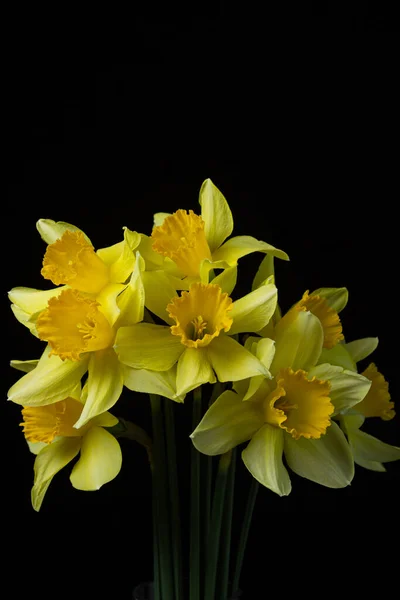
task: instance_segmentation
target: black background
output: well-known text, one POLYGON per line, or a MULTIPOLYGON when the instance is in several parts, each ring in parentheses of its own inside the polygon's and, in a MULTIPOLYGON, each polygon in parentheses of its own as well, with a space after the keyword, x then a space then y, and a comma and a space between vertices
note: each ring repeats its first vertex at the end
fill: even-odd
MULTIPOLYGON (((381 340, 373 359, 389 381, 395 403, 400 393, 398 358, 399 318, 398 272, 398 119, 397 70, 390 64, 397 48, 398 21, 393 13, 370 3, 337 14, 329 3, 326 9, 311 8, 297 28, 289 18, 267 28, 264 51, 247 60, 247 39, 242 32, 240 12, 222 6, 208 17, 206 8, 189 24, 145 17, 134 21, 124 52, 117 61, 103 55, 104 46, 89 42, 77 50, 73 34, 65 36, 64 57, 55 43, 59 29, 15 37, 7 75, 6 200, 3 206, 3 320, 7 325, 3 349, 4 401, 1 410, 2 435, 3 541, 10 573, 7 586, 35 598, 129 598, 133 585, 152 576, 150 478, 143 450, 129 442, 123 442, 123 468, 117 479, 94 494, 72 489, 67 468, 54 478, 39 515, 30 506, 33 461, 20 431, 20 408, 5 401, 6 391, 19 375, 6 365, 10 359, 38 358, 43 346, 12 318, 5 292, 15 286, 49 288, 39 274, 45 246, 34 226, 39 217, 72 222, 87 233, 97 249, 118 242, 123 226, 150 234, 153 212, 198 208, 198 191, 204 179, 210 177, 228 199, 235 221, 234 235, 252 235, 287 251, 292 261, 276 263, 280 305, 286 310, 308 288, 348 286, 349 305, 341 315, 347 340, 376 335, 381 340)), ((342 577, 361 561, 365 580, 389 567, 379 549, 397 540, 400 463, 389 463, 386 475, 357 468, 353 484, 344 490, 328 490, 292 474, 293 492, 282 499, 263 488, 259 493, 242 581, 247 597, 260 597, 285 582, 305 590, 325 589, 328 580, 340 589, 342 577)), ((149 406, 144 398, 125 392, 113 412, 150 428, 149 406)), ((386 442, 400 445, 400 414, 391 422, 370 419, 367 430, 386 442)), ((254 255, 241 260, 237 296, 247 292, 262 256, 254 255)), ((250 477, 240 462, 234 532, 239 528, 250 477)), ((111 46, 110 29, 100 29, 102 41, 111 46)), ((363 584, 359 577, 350 577, 350 585, 363 584)), ((190 429, 181 415, 182 434, 190 429)), ((183 461, 190 446, 181 445, 183 461)))

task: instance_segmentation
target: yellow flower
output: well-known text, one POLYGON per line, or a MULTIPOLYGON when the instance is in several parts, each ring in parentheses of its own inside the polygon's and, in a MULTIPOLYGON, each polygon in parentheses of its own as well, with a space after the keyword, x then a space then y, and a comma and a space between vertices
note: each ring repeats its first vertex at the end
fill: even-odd
POLYGON ((162 319, 167 320, 165 309, 169 300, 172 296, 171 289, 175 287, 175 290, 188 289, 193 282, 209 283, 214 274, 214 269, 223 270, 212 282, 221 287, 222 291, 231 294, 236 283, 238 259, 256 251, 287 260, 289 259, 286 253, 266 243, 249 236, 236 236, 225 241, 233 232, 233 217, 227 201, 211 180, 207 178, 201 186, 199 200, 201 207, 201 216, 193 212, 180 209, 171 215, 167 213, 157 213, 154 218, 155 225, 151 236, 153 250, 165 260, 159 267, 159 271, 153 271, 151 276, 146 273, 144 281, 149 309, 162 319), (151 280, 151 285, 147 285, 147 279, 151 280))
POLYGON ((371 363, 363 372, 362 375, 371 381, 371 386, 369 391, 363 400, 356 405, 355 409, 366 417, 380 417, 384 420, 390 420, 395 417, 394 402, 391 401, 391 397, 389 391, 389 386, 383 375, 379 372, 375 364, 371 363))
POLYGON ((260 375, 234 383, 234 390, 225 391, 211 406, 191 436, 195 447, 201 452, 211 455, 223 453, 243 442, 251 441, 241 455, 247 468, 258 481, 279 495, 288 495, 291 490, 291 481, 282 459, 283 453, 289 467, 297 474, 327 487, 338 488, 349 485, 354 473, 354 464, 349 446, 341 430, 332 418, 345 408, 353 406, 363 398, 369 389, 370 383, 365 377, 339 367, 326 364, 317 365, 324 343, 324 331, 320 320, 308 310, 291 311, 290 318, 283 317, 274 328, 274 339, 249 337, 246 341, 246 348, 254 354, 271 374, 272 380, 260 375))
POLYGON ((45 308, 32 316, 30 321, 40 339, 48 342, 48 346, 34 369, 26 374, 10 388, 8 396, 11 401, 24 406, 43 406, 57 402, 73 394, 84 374, 88 372, 88 391, 86 403, 74 427, 81 428, 92 418, 106 411, 116 403, 122 391, 124 382, 129 389, 154 393, 162 391, 163 395, 178 401, 183 401, 182 396, 176 394, 174 370, 161 375, 143 370, 136 372, 120 363, 113 346, 117 330, 120 326, 133 324, 143 320, 144 296, 141 274, 142 263, 139 253, 129 284, 125 285, 123 291, 110 303, 110 297, 98 295, 96 300, 86 294, 70 288, 61 288, 57 296, 50 297, 45 308), (105 303, 98 302, 101 298, 105 303))
POLYGON ((154 371, 165 371, 177 365, 176 380, 177 395, 182 395, 204 383, 214 383, 217 375, 219 381, 234 381, 258 374, 270 375, 256 357, 249 352, 230 336, 243 332, 258 331, 264 327, 275 310, 277 291, 273 284, 267 284, 235 302, 216 284, 193 283, 188 291, 182 292, 181 296, 171 298, 167 308, 172 325, 170 327, 146 323, 140 323, 127 327, 121 327, 117 333, 115 347, 120 361, 124 364, 136 369, 150 369, 154 371))
MULTIPOLYGON (((38 314, 46 308, 50 300, 57 297, 66 289, 76 290, 98 301, 110 312, 114 312, 112 319, 116 322, 123 291, 125 303, 133 283, 129 281, 135 269, 139 254, 137 252, 141 243, 141 235, 124 227, 124 240, 112 246, 95 251, 88 237, 74 225, 41 218, 37 223, 37 227, 42 237, 48 244, 43 261, 42 275, 60 287, 45 291, 22 287, 13 288, 9 293, 14 314, 19 321, 29 328, 32 333, 37 336, 36 321, 38 314)), ((145 268, 142 257, 140 260, 140 272, 145 268)))
POLYGON ((112 427, 118 423, 118 419, 109 413, 105 412, 90 420, 80 429, 74 427, 82 412, 84 405, 79 401, 67 396, 64 400, 46 406, 24 407, 22 411, 23 420, 22 425, 24 434, 32 452, 37 454, 34 465, 34 482, 31 494, 33 509, 39 511, 45 494, 55 474, 70 462, 80 453, 80 458, 73 467, 70 477, 73 487, 82 490, 97 490, 104 484, 115 478, 119 473, 122 462, 122 454, 118 441, 103 427, 112 427))

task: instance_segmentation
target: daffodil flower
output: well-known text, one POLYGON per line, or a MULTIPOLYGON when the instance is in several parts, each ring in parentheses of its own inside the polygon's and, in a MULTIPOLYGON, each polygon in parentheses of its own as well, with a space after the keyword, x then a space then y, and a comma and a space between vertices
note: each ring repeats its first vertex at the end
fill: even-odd
MULTIPOLYGON (((54 221, 47 219, 40 219, 37 223, 38 230, 44 240, 48 244, 43 261, 42 276, 59 287, 44 291, 23 287, 13 288, 9 293, 13 312, 17 319, 31 330, 34 335, 39 336, 35 326, 37 315, 46 308, 49 300, 60 295, 66 289, 73 289, 97 301, 118 313, 117 299, 127 288, 129 279, 135 268, 137 257, 137 250, 141 242, 141 235, 124 227, 124 240, 112 246, 95 251, 87 235, 75 226, 68 223, 54 221)), ((144 270, 142 258, 141 270, 144 270)), ((129 289, 124 297, 129 296, 129 289)))
POLYGON ((176 365, 176 387, 178 396, 187 393, 205 382, 214 383, 217 375, 219 381, 234 381, 260 374, 269 376, 268 370, 258 359, 230 336, 243 332, 256 332, 263 328, 275 310, 277 295, 276 287, 272 284, 263 285, 257 290, 234 302, 217 284, 205 284, 197 282, 191 285, 189 291, 183 291, 181 295, 171 298, 167 307, 171 326, 142 323, 119 329, 116 337, 115 348, 120 361, 124 364, 136 369, 149 369, 153 371, 166 371, 176 365))
POLYGON ((242 453, 242 458, 249 471, 260 483, 280 495, 288 495, 291 490, 290 478, 282 459, 283 453, 289 467, 299 475, 327 487, 340 488, 350 484, 354 473, 353 457, 343 432, 332 418, 342 410, 359 402, 367 393, 370 383, 365 377, 339 367, 326 364, 316 365, 325 341, 325 334, 320 320, 308 310, 301 309, 288 312, 276 325, 274 339, 249 337, 245 344, 254 353, 273 376, 271 380, 260 375, 234 384, 234 390, 224 391, 211 406, 191 436, 194 446, 200 451, 209 455, 221 454, 246 441, 251 441, 242 453))
POLYGON ((179 210, 173 214, 157 213, 154 218, 154 226, 151 236, 153 250, 166 260, 150 276, 146 269, 144 282, 150 310, 165 320, 165 308, 171 295, 171 287, 177 290, 188 289, 193 282, 209 283, 213 269, 224 270, 212 283, 220 285, 223 291, 230 295, 236 283, 237 265, 239 259, 253 252, 262 252, 288 261, 287 254, 265 242, 256 239, 250 236, 236 236, 225 241, 233 232, 233 217, 226 199, 209 178, 201 186, 199 197, 201 208, 201 215, 197 215, 193 211, 179 210), (151 279, 152 287, 147 285, 147 279, 151 279))
POLYGON ((121 394, 124 382, 129 389, 152 392, 162 389, 164 395, 182 402, 182 396, 176 394, 174 386, 174 372, 168 372, 162 375, 143 372, 136 373, 121 364, 113 347, 118 327, 139 322, 143 319, 144 301, 143 286, 141 280, 141 261, 139 253, 129 282, 115 302, 102 304, 82 292, 66 287, 56 296, 50 298, 45 309, 36 314, 33 322, 39 338, 49 343, 34 370, 25 375, 9 389, 9 400, 24 406, 44 406, 61 400, 70 395, 79 383, 83 375, 88 371, 88 392, 86 401, 75 427, 81 428, 92 418, 105 412, 116 403, 121 394))
MULTIPOLYGON (((380 418, 385 421, 393 419, 395 415, 394 405, 389 392, 389 385, 374 363, 370 363, 362 373, 371 383, 369 391, 363 399, 349 410, 343 410, 338 417, 340 425, 347 436, 356 464, 370 470, 384 472, 386 469, 382 463, 400 460, 400 448, 383 442, 377 438, 361 430, 366 418, 380 418)), ((330 359, 336 364, 347 365, 352 371, 357 371, 357 363, 366 358, 375 350, 378 344, 378 338, 363 338, 339 346, 341 352, 337 352, 336 348, 329 351, 330 359)))
MULTIPOLYGON (((388 383, 372 362, 361 374, 370 382, 370 387, 366 395, 355 404, 343 406, 336 418, 348 439, 355 463, 367 469, 378 471, 386 471, 382 463, 400 459, 400 451, 398 447, 389 445, 359 429, 368 417, 379 417, 384 420, 390 420, 395 416, 394 405, 389 394, 388 383)), ((378 344, 378 338, 365 338, 345 343, 341 325, 338 314, 347 305, 348 295, 346 288, 321 288, 310 295, 306 292, 302 300, 293 307, 289 313, 307 308, 319 318, 324 331, 324 344, 317 363, 322 365, 327 363, 343 369, 348 372, 357 372, 357 363, 366 358, 375 350, 378 344)), ((264 268, 263 275, 267 274, 264 268)))
POLYGON ((118 419, 107 412, 90 419, 83 427, 77 429, 74 425, 80 418, 85 405, 81 401, 68 396, 64 400, 44 406, 24 407, 22 411, 23 422, 21 424, 26 439, 32 452, 37 455, 34 464, 34 482, 31 493, 32 506, 38 512, 54 475, 80 454, 79 460, 74 465, 70 476, 70 480, 74 488, 87 491, 96 490, 116 477, 121 469, 122 455, 119 443, 105 428, 112 427, 118 423, 118 419))

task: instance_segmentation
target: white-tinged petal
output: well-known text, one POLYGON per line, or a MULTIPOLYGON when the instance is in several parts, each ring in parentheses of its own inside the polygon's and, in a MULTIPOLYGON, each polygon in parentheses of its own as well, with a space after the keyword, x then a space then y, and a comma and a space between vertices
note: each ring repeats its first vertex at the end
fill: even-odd
POLYGON ((347 429, 349 443, 353 452, 355 463, 360 464, 364 461, 371 461, 381 463, 390 462, 400 460, 400 448, 383 442, 376 438, 358 429, 347 429))
POLYGON ((268 278, 272 277, 271 283, 274 283, 275 274, 274 265, 274 254, 266 254, 261 263, 253 280, 252 287, 253 291, 263 285, 268 278))
POLYGON ((325 434, 320 439, 306 439, 302 437, 298 440, 293 439, 291 435, 285 433, 284 442, 284 449, 285 457, 289 467, 297 474, 305 478, 330 488, 341 488, 350 484, 354 475, 354 463, 351 450, 342 431, 335 422, 331 422, 325 434))
POLYGON ((167 323, 174 324, 166 309, 167 306, 177 294, 176 290, 171 281, 169 276, 162 270, 155 270, 151 271, 145 271, 142 275, 143 284, 145 292, 145 305, 149 310, 167 323))
POLYGON ((27 373, 31 371, 36 367, 38 363, 38 359, 33 359, 35 360, 27 360, 23 361, 19 360, 12 360, 10 361, 10 365, 17 370, 27 373))
POLYGON ((291 484, 289 475, 283 463, 282 458, 284 442, 284 433, 282 429, 264 423, 264 425, 252 438, 247 448, 243 450, 242 455, 243 462, 249 471, 257 481, 280 496, 287 496, 291 491, 291 484))
POLYGON ((323 345, 324 333, 320 320, 310 312, 306 311, 297 311, 292 313, 288 313, 280 320, 275 329, 275 353, 270 370, 274 376, 281 368, 286 368, 290 367, 295 371, 299 369, 308 370, 317 363, 323 345))
POLYGON ((234 302, 229 315, 233 320, 232 326, 229 332, 230 335, 245 332, 256 332, 265 327, 270 320, 275 311, 277 300, 277 287, 271 283, 260 287, 234 302))
POLYGON ((323 364, 314 367, 309 370, 308 375, 309 380, 316 376, 317 379, 329 381, 331 388, 329 394, 331 401, 335 408, 335 411, 332 416, 339 412, 347 410, 358 403, 362 401, 365 396, 368 392, 371 385, 371 381, 365 377, 353 371, 344 370, 340 367, 327 364, 323 364))
POLYGON ((88 357, 85 355, 81 361, 71 361, 67 360, 63 361, 57 356, 49 356, 50 350, 47 346, 36 368, 19 379, 10 389, 8 393, 8 399, 18 404, 25 406, 38 406, 51 404, 64 399, 72 394, 76 388, 77 384, 87 369, 88 363, 88 357))
POLYGON ((259 360, 236 341, 232 338, 221 333, 217 338, 213 339, 207 348, 207 354, 213 368, 217 375, 219 381, 224 382, 231 381, 235 381, 262 374, 268 378, 269 372, 259 360))
POLYGON ((169 216, 171 216, 171 213, 161 212, 157 213, 156 212, 153 216, 153 222, 155 227, 160 226, 162 225, 165 219, 169 216))
MULTIPOLYGON (((44 448, 48 446, 48 443, 42 442, 31 442, 28 440, 26 440, 28 446, 31 453, 35 455, 39 454, 40 451, 44 448)), ((59 437, 52 441, 52 442, 59 440, 57 439, 61 439, 59 437)))
POLYGON ((14 287, 8 294, 9 300, 22 310, 30 315, 43 311, 47 306, 48 302, 51 298, 56 297, 64 290, 67 289, 67 286, 62 286, 48 290, 39 290, 31 288, 21 287, 14 287))
POLYGON ((355 340, 346 344, 345 345, 347 351, 350 355, 355 363, 359 362, 370 355, 377 347, 380 340, 376 337, 374 338, 366 338, 355 340))
POLYGON ((79 460, 74 466, 71 473, 70 480, 73 486, 78 489, 87 491, 91 491, 100 489, 102 485, 110 481, 116 477, 121 469, 122 461, 122 455, 119 443, 112 434, 101 427, 94 426, 90 428, 85 434, 82 439, 81 451, 79 460))
POLYGON ((121 362, 131 367, 139 369, 147 369, 159 371, 165 371, 171 368, 178 360, 185 348, 178 337, 173 335, 169 327, 147 323, 141 323, 128 327, 121 327, 117 333, 115 345, 115 349, 121 362))
POLYGON ((334 309, 338 313, 344 309, 347 304, 348 300, 348 292, 347 288, 344 287, 340 288, 320 288, 312 292, 310 295, 313 296, 317 295, 324 298, 327 302, 330 308, 334 309))
POLYGON ((48 445, 40 451, 36 457, 34 465, 34 483, 31 494, 32 505, 35 511, 39 511, 45 494, 54 475, 74 459, 79 452, 81 445, 81 437, 71 437, 69 438, 62 438, 48 445))
POLYGON ((135 266, 128 284, 118 297, 117 302, 120 313, 115 325, 116 327, 132 325, 143 320, 145 299, 145 292, 142 277, 142 273, 145 267, 144 261, 137 251, 135 266))
POLYGON ((92 418, 108 410, 116 403, 122 392, 123 386, 123 380, 122 371, 116 353, 111 347, 91 354, 88 370, 88 393, 81 416, 73 426, 78 429, 82 427, 92 418))
POLYGON ((176 382, 177 392, 179 396, 185 395, 197 387, 208 382, 212 384, 216 382, 216 378, 207 355, 206 348, 186 348, 180 357, 177 366, 177 375, 176 382))
POLYGON ((39 219, 36 224, 37 229, 42 238, 47 244, 51 244, 58 240, 67 230, 73 232, 79 232, 83 234, 87 242, 92 245, 90 240, 86 234, 81 230, 77 227, 64 221, 56 222, 50 219, 39 219))
POLYGON ((262 415, 257 406, 250 402, 242 403, 242 397, 229 390, 222 393, 209 408, 191 436, 193 443, 197 450, 205 454, 212 455, 221 454, 250 439, 263 424, 263 420, 262 415))
POLYGON ((235 287, 237 280, 237 266, 233 267, 230 267, 224 270, 211 281, 211 283, 218 285, 221 287, 223 293, 231 294, 235 287))
POLYGON ((199 202, 201 206, 201 216, 205 224, 205 235, 211 252, 218 248, 233 231, 233 219, 231 211, 227 202, 224 196, 212 182, 210 179, 206 179, 202 184, 199 195, 199 202))
POLYGON ((330 349, 323 348, 317 363, 322 364, 326 363, 338 366, 351 371, 357 371, 356 364, 347 350, 347 345, 340 343, 330 349))
POLYGON ((156 394, 179 402, 183 402, 185 396, 178 396, 176 389, 176 385, 177 363, 172 368, 166 371, 153 371, 146 369, 134 369, 122 364, 122 369, 124 380, 124 385, 132 391, 151 394, 156 394))
POLYGON ((265 253, 269 253, 278 258, 285 260, 289 260, 288 255, 283 251, 276 248, 265 242, 256 239, 250 236, 237 236, 230 239, 214 252, 212 256, 213 260, 223 260, 229 263, 230 266, 234 266, 240 258, 256 251, 265 253))

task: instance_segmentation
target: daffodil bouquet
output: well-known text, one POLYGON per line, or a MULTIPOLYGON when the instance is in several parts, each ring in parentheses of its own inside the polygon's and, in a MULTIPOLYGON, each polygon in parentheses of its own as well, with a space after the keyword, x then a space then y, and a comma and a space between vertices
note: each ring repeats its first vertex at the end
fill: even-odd
POLYGON ((153 480, 154 597, 158 600, 218 600, 236 597, 249 526, 259 483, 282 497, 291 492, 289 470, 323 486, 339 489, 350 484, 354 474, 354 463, 371 470, 384 471, 383 463, 400 459, 400 449, 380 441, 361 430, 366 417, 390 419, 395 415, 386 380, 372 363, 360 374, 356 364, 370 355, 378 345, 377 337, 345 341, 339 314, 345 307, 349 296, 345 288, 322 288, 306 293, 283 316, 279 307, 273 260, 289 260, 285 252, 247 235, 232 237, 233 217, 225 197, 209 179, 200 188, 201 215, 181 209, 173 214, 157 213, 150 236, 124 228, 122 241, 96 251, 88 235, 70 223, 40 219, 36 226, 46 246, 41 274, 56 286, 44 291, 18 286, 9 292, 14 316, 45 344, 39 360, 11 360, 12 367, 26 373, 9 389, 9 400, 22 406, 22 428, 30 450, 35 454, 32 506, 38 511, 54 475, 79 455, 71 470, 70 481, 78 490, 96 490, 116 477, 123 463, 118 437, 129 437, 146 447, 153 480), (183 434, 191 453, 191 491, 190 529, 180 524, 176 442, 175 411, 192 411, 192 430, 183 434), (235 560, 230 551, 237 446, 242 446, 241 458, 249 472, 248 501, 235 560), (148 398, 153 420, 152 433, 111 413, 125 387, 148 398), (238 260, 254 251, 264 254, 250 292, 233 302, 231 296, 238 278, 238 260), (183 561, 181 534, 189 529, 189 560, 183 561))

